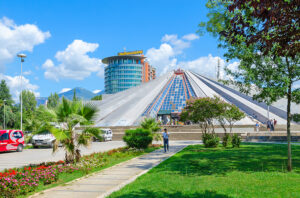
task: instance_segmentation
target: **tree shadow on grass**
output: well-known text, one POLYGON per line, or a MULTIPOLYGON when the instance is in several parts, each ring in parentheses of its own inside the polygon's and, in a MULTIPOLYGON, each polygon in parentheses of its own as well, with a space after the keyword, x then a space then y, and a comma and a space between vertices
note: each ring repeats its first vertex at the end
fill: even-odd
POLYGON ((184 194, 181 192, 152 192, 145 189, 142 189, 138 191, 134 191, 121 195, 117 196, 113 196, 113 197, 120 198, 229 198, 231 197, 223 194, 220 194, 214 191, 209 191, 207 190, 203 193, 197 193, 199 192, 193 193, 188 193, 184 194))
MULTIPOLYGON (((209 149, 205 148, 201 145, 197 145, 191 146, 167 160, 151 171, 157 172, 164 171, 180 174, 206 175, 219 174, 224 175, 228 172, 234 171, 253 172, 286 172, 287 166, 287 152, 286 145, 264 144, 244 144, 240 149, 231 149, 217 148, 209 149)), ((300 169, 295 167, 300 167, 300 146, 293 146, 293 160, 294 172, 300 173, 300 169)))

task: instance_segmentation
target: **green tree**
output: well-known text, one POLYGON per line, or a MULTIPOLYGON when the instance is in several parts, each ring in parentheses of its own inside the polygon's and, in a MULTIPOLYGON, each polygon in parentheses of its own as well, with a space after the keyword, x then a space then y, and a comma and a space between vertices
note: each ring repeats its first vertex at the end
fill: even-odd
POLYGON ((5 115, 5 126, 10 128, 14 125, 15 117, 15 116, 12 111, 12 104, 14 103, 11 96, 10 91, 7 85, 5 80, 1 80, 0 87, 0 122, 2 126, 3 129, 4 125, 4 113, 5 115), (5 113, 4 110, 4 105, 5 107, 5 113))
POLYGON ((24 125, 24 129, 27 130, 31 130, 31 128, 27 126, 32 125, 29 123, 35 122, 34 117, 35 112, 36 108, 36 99, 34 93, 28 90, 23 90, 22 93, 23 110, 23 114, 22 121, 24 125))
POLYGON ((181 120, 184 121, 190 120, 192 122, 200 124, 200 128, 201 128, 203 133, 214 132, 215 127, 214 126, 215 120, 223 113, 223 109, 222 105, 219 104, 223 101, 216 97, 212 98, 208 97, 202 97, 204 98, 192 99, 187 101, 187 105, 186 106, 183 110, 181 114, 181 120))
POLYGON ((291 102, 300 103, 300 89, 293 88, 293 85, 300 80, 299 47, 299 12, 299 6, 296 1, 291 0, 285 1, 277 1, 267 0, 263 1, 237 0, 232 1, 222 0, 208 0, 206 5, 209 10, 208 15, 208 22, 199 24, 200 28, 199 33, 202 34, 205 30, 211 33, 219 39, 219 47, 226 49, 225 57, 229 60, 241 60, 237 70, 226 69, 227 74, 233 77, 232 83, 238 86, 242 92, 249 94, 253 84, 258 88, 258 92, 253 95, 253 99, 271 104, 281 98, 287 98, 287 124, 288 154, 288 171, 292 170, 291 140, 290 125, 293 116, 291 113, 291 102))
POLYGON ((57 93, 55 92, 54 94, 50 93, 52 94, 48 97, 48 101, 47 106, 49 108, 56 108, 59 103, 59 97, 57 93))
POLYGON ((244 112, 240 111, 238 107, 233 104, 229 104, 227 103, 225 107, 225 110, 223 114, 224 119, 226 120, 229 125, 230 129, 230 133, 232 133, 232 129, 234 124, 238 121, 244 118, 245 118, 245 116, 244 112))
POLYGON ((22 93, 22 100, 23 110, 24 116, 25 116, 31 119, 34 114, 34 113, 36 109, 36 103, 37 105, 36 99, 34 93, 28 90, 23 90, 22 93))
POLYGON ((146 118, 142 121, 141 126, 141 128, 149 130, 151 132, 153 139, 157 140, 157 141, 161 139, 161 135, 158 133, 157 132, 161 129, 158 124, 154 118, 146 118))
POLYGON ((54 153, 58 148, 58 144, 61 143, 66 151, 65 158, 66 162, 70 162, 79 161, 81 156, 80 151, 80 146, 88 146, 93 136, 99 139, 101 139, 100 135, 101 131, 100 129, 96 130, 93 128, 87 127, 80 133, 75 133, 75 127, 79 125, 83 125, 87 126, 93 124, 93 119, 96 114, 98 109, 94 107, 87 104, 83 105, 80 101, 69 101, 63 97, 61 104, 60 103, 55 112, 58 123, 63 127, 59 128, 55 128, 50 125, 46 126, 44 130, 48 130, 52 132, 52 134, 56 137, 56 141, 53 149, 54 153))
POLYGON ((5 99, 6 105, 10 106, 14 103, 11 96, 10 91, 7 85, 5 80, 1 80, 0 87, 0 100, 3 101, 4 101, 5 99))
POLYGON ((52 109, 50 109, 43 105, 40 105, 36 110, 32 118, 26 118, 24 128, 25 126, 25 130, 32 131, 35 135, 35 133, 44 132, 39 130, 44 126, 45 123, 54 123, 57 121, 55 111, 52 109))
POLYGON ((96 97, 95 95, 92 99, 91 97, 91 100, 102 100, 102 95, 98 95, 96 97))
POLYGON ((4 107, 4 101, 0 101, 0 107, 1 105, 0 112, 1 112, 0 117, 2 122, 1 123, 3 130, 5 125, 5 128, 6 129, 13 128, 16 120, 16 116, 14 112, 13 111, 12 106, 7 106, 5 102, 5 108, 4 107), (4 113, 5 115, 5 124, 4 123, 4 113), (4 108, 5 109, 5 113, 4 110, 4 108))
POLYGON ((71 100, 76 101, 79 99, 76 97, 76 89, 74 89, 73 92, 73 99, 71 100))

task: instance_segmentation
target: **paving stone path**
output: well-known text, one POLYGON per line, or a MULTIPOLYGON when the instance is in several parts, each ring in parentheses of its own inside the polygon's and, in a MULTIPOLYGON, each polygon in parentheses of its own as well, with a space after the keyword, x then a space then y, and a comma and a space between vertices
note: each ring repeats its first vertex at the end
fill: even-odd
POLYGON ((152 168, 173 155, 187 146, 193 144, 197 144, 201 141, 175 141, 170 143, 170 149, 168 153, 164 153, 162 148, 153 152, 133 159, 114 166, 103 170, 99 172, 88 177, 79 179, 62 186, 59 186, 31 196, 31 198, 70 198, 96 198, 105 197, 115 191, 119 190, 127 184, 133 182, 136 178, 145 173, 152 168))

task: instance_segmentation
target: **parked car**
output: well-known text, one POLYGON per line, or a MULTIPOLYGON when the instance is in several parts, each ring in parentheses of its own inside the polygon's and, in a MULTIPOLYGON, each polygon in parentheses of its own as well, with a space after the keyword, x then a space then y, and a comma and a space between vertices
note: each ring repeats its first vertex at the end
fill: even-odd
POLYGON ((0 130, 0 152, 11 151, 13 151, 22 152, 22 151, 24 147, 24 135, 22 131, 18 130, 0 130))
POLYGON ((105 129, 101 129, 103 133, 102 134, 102 140, 100 140, 94 137, 93 140, 94 141, 111 141, 112 139, 113 134, 111 129, 107 128, 105 129))
POLYGON ((111 129, 107 128, 108 129, 103 129, 101 130, 105 133, 103 133, 104 141, 112 141, 112 138, 113 134, 111 129))
POLYGON ((33 135, 31 141, 34 148, 43 147, 53 147, 54 143, 56 139, 53 135, 53 134, 47 131, 45 131, 45 132, 33 135))

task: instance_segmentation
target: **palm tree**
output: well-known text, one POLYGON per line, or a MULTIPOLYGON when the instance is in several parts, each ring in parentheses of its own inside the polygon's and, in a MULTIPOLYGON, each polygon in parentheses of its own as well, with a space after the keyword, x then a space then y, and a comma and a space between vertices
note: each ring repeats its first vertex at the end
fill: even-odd
POLYGON ((70 101, 62 97, 62 102, 58 106, 55 112, 56 114, 57 120, 61 127, 57 128, 53 127, 53 126, 49 129, 56 139, 53 149, 54 153, 57 149, 60 143, 66 151, 65 155, 65 159, 66 163, 78 162, 81 156, 80 151, 80 146, 87 146, 90 144, 92 137, 97 137, 95 138, 101 139, 100 134, 101 130, 97 128, 86 127, 81 133, 75 133, 75 127, 79 125, 83 125, 88 126, 93 124, 93 119, 95 115, 98 111, 98 109, 89 105, 84 105, 79 101, 70 101))
POLYGON ((158 124, 154 118, 145 118, 141 124, 141 127, 144 129, 150 130, 151 134, 152 132, 153 139, 155 139, 157 141, 161 140, 161 135, 157 133, 160 129, 159 125, 158 124))

